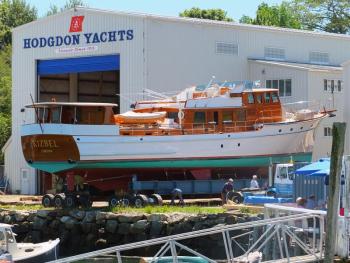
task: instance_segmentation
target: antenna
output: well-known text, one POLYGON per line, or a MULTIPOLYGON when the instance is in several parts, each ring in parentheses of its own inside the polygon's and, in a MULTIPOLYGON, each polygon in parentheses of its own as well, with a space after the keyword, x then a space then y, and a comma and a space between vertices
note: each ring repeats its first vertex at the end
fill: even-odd
POLYGON ((39 124, 42 134, 44 133, 43 130, 39 117, 38 111, 37 111, 38 109, 34 107, 34 101, 31 93, 30 94, 31 99, 32 103, 32 104, 35 110, 37 121, 39 124))
POLYGON ((208 89, 211 85, 215 78, 215 76, 212 76, 212 77, 207 86, 206 89, 208 89))

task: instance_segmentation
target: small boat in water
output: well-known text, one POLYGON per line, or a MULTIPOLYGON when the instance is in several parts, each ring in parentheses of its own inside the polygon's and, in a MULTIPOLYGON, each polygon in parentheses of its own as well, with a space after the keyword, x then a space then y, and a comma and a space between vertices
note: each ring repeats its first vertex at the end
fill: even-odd
POLYGON ((22 263, 37 262, 45 262, 57 259, 58 257, 58 245, 60 240, 57 237, 57 239, 35 244, 31 243, 17 243, 15 238, 15 234, 12 232, 11 225, 5 224, 0 224, 0 262, 18 262, 22 263))

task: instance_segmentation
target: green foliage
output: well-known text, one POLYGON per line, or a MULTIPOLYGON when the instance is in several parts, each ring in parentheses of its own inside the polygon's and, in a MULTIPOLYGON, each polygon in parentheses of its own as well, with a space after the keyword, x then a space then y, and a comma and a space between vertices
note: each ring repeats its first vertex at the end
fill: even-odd
POLYGON ((180 13, 179 16, 182 17, 198 18, 203 19, 215 20, 222 21, 226 21, 230 22, 234 20, 233 19, 229 17, 227 17, 227 12, 221 9, 202 9, 195 7, 192 8, 187 10, 187 9, 180 13))
POLYGON ((77 6, 87 6, 84 2, 83 0, 68 0, 63 7, 59 8, 58 6, 54 5, 50 5, 49 11, 46 13, 46 17, 47 16, 53 15, 66 10, 73 8, 77 6))
POLYGON ((304 27, 312 30, 316 30, 334 33, 346 34, 350 33, 350 0, 331 0, 333 1, 325 0, 293 0, 294 7, 296 11, 300 14, 301 22, 304 26, 304 27))
POLYGON ((4 48, 6 45, 11 44, 11 29, 20 25, 31 22, 37 18, 37 10, 29 5, 23 0, 0 0, 0 49, 4 48))
POLYGON ((279 5, 274 5, 270 6, 265 3, 260 4, 257 10, 255 19, 248 16, 243 16, 240 20, 241 24, 242 23, 271 26, 283 27, 288 28, 301 29, 302 25, 300 21, 300 17, 298 12, 295 12, 294 6, 287 2, 283 2, 279 5))
POLYGON ((1 150, 3 146, 4 146, 11 134, 11 118, 9 115, 1 114, 0 112, 0 164, 2 164, 4 163, 3 154, 1 150))

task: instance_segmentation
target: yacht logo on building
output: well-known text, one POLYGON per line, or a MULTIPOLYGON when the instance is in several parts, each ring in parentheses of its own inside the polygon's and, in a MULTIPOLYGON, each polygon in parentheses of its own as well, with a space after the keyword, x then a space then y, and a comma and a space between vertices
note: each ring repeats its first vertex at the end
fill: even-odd
POLYGON ((73 16, 71 19, 70 27, 69 32, 80 32, 82 31, 82 27, 84 18, 84 16, 73 16))

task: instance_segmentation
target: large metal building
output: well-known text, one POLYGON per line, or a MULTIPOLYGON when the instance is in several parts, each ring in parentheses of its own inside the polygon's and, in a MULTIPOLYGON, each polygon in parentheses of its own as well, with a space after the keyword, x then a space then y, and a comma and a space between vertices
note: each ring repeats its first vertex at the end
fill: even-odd
POLYGON ((42 187, 40 177, 36 171, 28 167, 23 157, 20 142, 20 127, 24 120, 35 121, 34 114, 29 115, 20 110, 27 104, 31 104, 31 95, 35 101, 47 101, 53 98, 59 101, 87 101, 114 102, 120 105, 120 112, 127 110, 131 102, 142 98, 144 89, 151 89, 158 92, 170 92, 174 93, 191 85, 207 83, 213 75, 218 80, 260 80, 262 86, 278 88, 284 102, 315 100, 334 105, 338 108, 337 117, 323 122, 317 132, 315 154, 314 158, 327 155, 330 151, 331 137, 331 121, 342 120, 343 95, 341 63, 350 59, 350 37, 341 35, 222 22, 204 20, 107 11, 87 8, 76 8, 23 25, 13 30, 13 45, 12 74, 13 80, 12 103, 12 136, 2 150, 5 152, 5 174, 9 177, 12 191, 27 194, 39 193, 42 187))

